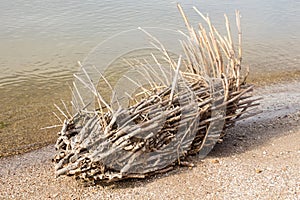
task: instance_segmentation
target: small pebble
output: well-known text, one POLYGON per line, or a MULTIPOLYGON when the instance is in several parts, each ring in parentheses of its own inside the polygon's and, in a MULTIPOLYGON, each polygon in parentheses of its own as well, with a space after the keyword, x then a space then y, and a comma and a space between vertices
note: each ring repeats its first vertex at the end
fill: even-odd
POLYGON ((214 159, 210 161, 215 164, 219 164, 221 162, 217 159, 214 159))

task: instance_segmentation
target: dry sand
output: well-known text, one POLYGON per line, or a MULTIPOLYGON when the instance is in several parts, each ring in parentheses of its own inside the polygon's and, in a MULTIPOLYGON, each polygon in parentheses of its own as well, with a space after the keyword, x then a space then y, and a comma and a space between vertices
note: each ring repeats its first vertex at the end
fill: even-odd
POLYGON ((277 85, 258 89, 255 95, 265 97, 260 108, 263 112, 255 117, 239 122, 236 126, 228 131, 223 143, 217 145, 209 155, 203 161, 193 156, 192 161, 196 166, 192 168, 181 167, 165 174, 160 174, 144 180, 130 180, 108 185, 84 186, 72 178, 68 177, 55 178, 53 165, 51 159, 54 153, 53 145, 22 155, 0 159, 0 199, 300 199, 300 83, 296 82, 286 85, 277 85))

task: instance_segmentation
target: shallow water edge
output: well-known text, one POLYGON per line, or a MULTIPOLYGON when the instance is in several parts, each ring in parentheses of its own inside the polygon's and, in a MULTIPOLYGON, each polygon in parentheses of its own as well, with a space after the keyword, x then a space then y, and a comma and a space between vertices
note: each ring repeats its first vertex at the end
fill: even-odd
MULTIPOLYGON (((49 83, 49 88, 38 88, 38 85, 30 85, 36 88, 36 90, 29 89, 25 91, 21 92, 19 87, 9 88, 0 88, 0 99, 2 99, 0 111, 0 157, 4 157, 24 153, 55 143, 57 138, 57 134, 60 128, 42 129, 42 128, 54 125, 59 125, 61 124, 54 115, 53 112, 58 111, 53 104, 62 105, 61 100, 63 99, 70 107, 71 93, 69 87, 72 80, 65 80, 54 83, 49 83), (11 98, 15 99, 12 102, 11 98)), ((274 93, 278 92, 279 98, 287 98, 279 95, 283 95, 279 91, 285 89, 291 96, 299 94, 300 78, 300 71, 292 71, 294 72, 277 73, 260 75, 254 73, 248 78, 248 82, 257 86, 255 90, 260 91, 263 87, 266 92, 271 91, 274 93), (278 84, 281 87, 276 91, 278 84)), ((269 102, 269 98, 266 98, 262 101, 269 102)), ((295 98, 293 101, 300 101, 300 99, 295 98)))

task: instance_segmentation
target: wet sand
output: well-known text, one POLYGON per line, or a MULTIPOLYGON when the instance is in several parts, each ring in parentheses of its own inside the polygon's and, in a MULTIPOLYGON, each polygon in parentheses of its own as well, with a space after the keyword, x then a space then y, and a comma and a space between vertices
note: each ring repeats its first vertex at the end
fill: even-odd
POLYGON ((53 145, 25 154, 0 159, 0 199, 243 199, 300 199, 300 113, 300 81, 287 84, 279 84, 257 88, 254 95, 263 97, 260 108, 263 112, 256 116, 240 122, 233 128, 228 131, 223 143, 217 145, 209 155, 203 161, 193 156, 192 161, 196 166, 192 168, 181 167, 165 174, 160 174, 144 180, 130 180, 108 185, 85 186, 70 177, 54 178, 54 167, 51 161, 54 151, 53 145))
MULTIPOLYGON (((52 125, 61 124, 53 114, 53 111, 59 114, 59 113, 53 104, 56 104, 62 107, 61 98, 70 106, 71 94, 69 87, 72 80, 70 78, 63 81, 47 81, 40 86, 35 80, 29 81, 26 86, 22 85, 22 87, 14 87, 0 88, 0 158, 13 155, 20 154, 34 150, 46 146, 55 142, 59 128, 53 129, 41 129, 52 125)), ((251 73, 248 79, 249 83, 253 83, 259 87, 264 87, 279 82, 289 82, 300 79, 300 71, 271 72, 272 74, 251 73)), ((71 72, 69 77, 72 77, 71 72)))

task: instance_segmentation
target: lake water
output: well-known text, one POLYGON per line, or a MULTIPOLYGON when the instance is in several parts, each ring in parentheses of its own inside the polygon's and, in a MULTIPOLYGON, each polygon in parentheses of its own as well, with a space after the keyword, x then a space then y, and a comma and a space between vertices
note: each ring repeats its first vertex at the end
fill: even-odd
MULTIPOLYGON (((263 80, 274 78, 274 82, 280 79, 288 79, 300 74, 300 0, 269 0, 261 1, 257 0, 231 1, 212 0, 200 1, 178 1, 166 0, 162 1, 130 0, 101 1, 91 0, 85 1, 32 0, 28 1, 22 0, 1 0, 0 5, 0 110, 0 157, 34 149, 55 141, 57 130, 41 130, 42 127, 58 123, 51 113, 55 110, 53 103, 59 103, 60 99, 71 100, 68 85, 72 79, 72 75, 78 68, 77 61, 82 61, 95 46, 114 34, 139 27, 153 27, 185 30, 183 21, 176 7, 176 2, 180 2, 192 22, 198 22, 202 19, 193 11, 192 6, 196 6, 203 14, 208 13, 215 25, 222 29, 224 22, 223 14, 227 13, 233 23, 235 19, 234 14, 235 9, 240 9, 242 16, 243 40, 244 58, 243 62, 244 66, 250 66, 254 79, 263 80)), ((117 49, 120 44, 112 42, 111 49, 117 49)), ((128 38, 129 41, 135 38, 128 38)))

